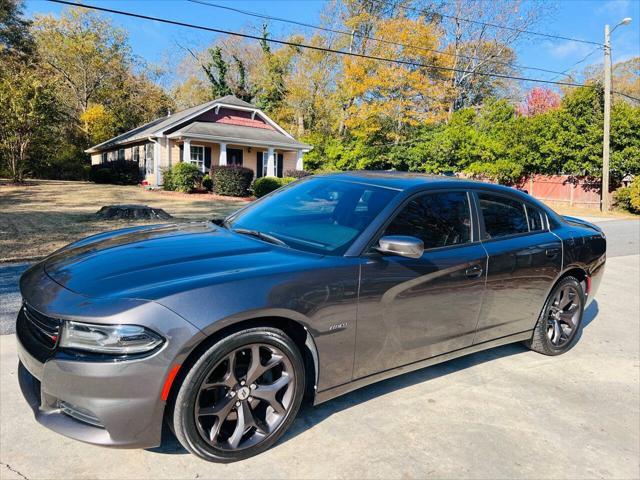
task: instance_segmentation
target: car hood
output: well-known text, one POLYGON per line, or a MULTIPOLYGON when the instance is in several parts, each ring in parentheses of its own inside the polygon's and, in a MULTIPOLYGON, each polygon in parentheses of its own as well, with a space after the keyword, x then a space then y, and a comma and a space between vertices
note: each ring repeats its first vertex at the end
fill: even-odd
POLYGON ((73 292, 92 297, 113 297, 155 300, 181 291, 233 280, 249 275, 253 276, 264 275, 300 266, 312 256, 232 232, 211 223, 182 224, 132 228, 93 236, 70 245, 54 253, 43 262, 46 274, 57 283, 73 292))

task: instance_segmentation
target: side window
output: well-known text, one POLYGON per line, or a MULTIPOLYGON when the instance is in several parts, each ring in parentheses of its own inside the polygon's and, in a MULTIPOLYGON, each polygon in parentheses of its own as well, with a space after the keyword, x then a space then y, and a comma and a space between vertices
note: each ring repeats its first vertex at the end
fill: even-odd
POLYGON ((528 219, 529 223, 529 227, 530 231, 540 231, 545 229, 545 225, 543 213, 538 209, 529 205, 526 205, 528 219))
POLYGON ((471 241, 471 218, 467 195, 465 192, 444 192, 440 193, 426 194, 410 201, 385 230, 384 235, 405 235, 417 237, 423 241, 425 249, 428 249, 467 243, 471 241))
POLYGON ((525 209, 525 205, 518 201, 506 197, 482 193, 478 194, 481 212, 484 220, 486 238, 497 238, 521 233, 525 233, 529 231, 525 209))

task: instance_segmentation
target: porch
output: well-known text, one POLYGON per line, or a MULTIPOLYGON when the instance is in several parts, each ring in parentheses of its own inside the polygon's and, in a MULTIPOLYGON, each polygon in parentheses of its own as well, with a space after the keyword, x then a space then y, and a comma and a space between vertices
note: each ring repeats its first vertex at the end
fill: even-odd
POLYGON ((282 177, 287 170, 303 170, 302 149, 285 148, 244 142, 230 143, 199 138, 186 138, 169 138, 166 153, 166 159, 160 158, 162 166, 170 167, 179 162, 187 162, 195 164, 203 173, 207 173, 212 166, 235 165, 251 169, 256 178, 266 176, 282 177))

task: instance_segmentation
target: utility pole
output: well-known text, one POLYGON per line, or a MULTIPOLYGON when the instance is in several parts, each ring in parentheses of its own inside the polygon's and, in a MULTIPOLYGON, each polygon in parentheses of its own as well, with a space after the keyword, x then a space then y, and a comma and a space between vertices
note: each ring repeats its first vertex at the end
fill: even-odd
POLYGON ((609 186, 609 179, 610 139, 610 122, 611 100, 611 58, 610 35, 610 30, 609 25, 605 25, 604 62, 604 121, 603 144, 602 182, 601 199, 601 211, 610 211, 609 186))
POLYGON ((619 22, 611 31, 609 25, 605 25, 604 62, 604 121, 603 144, 602 188, 601 195, 601 210, 606 211, 610 210, 609 180, 610 166, 610 126, 611 104, 611 77, 612 73, 610 37, 612 32, 620 25, 628 25, 633 20, 628 17, 619 22))

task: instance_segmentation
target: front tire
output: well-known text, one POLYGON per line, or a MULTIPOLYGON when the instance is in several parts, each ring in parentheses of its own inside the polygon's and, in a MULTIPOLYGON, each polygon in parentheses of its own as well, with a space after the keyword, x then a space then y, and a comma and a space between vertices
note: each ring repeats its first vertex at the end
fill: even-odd
POLYGON ((170 420, 176 437, 188 451, 207 461, 227 463, 244 459, 259 454, 272 446, 291 425, 301 404, 305 388, 304 363, 300 352, 294 342, 283 332, 277 329, 264 327, 243 330, 222 339, 206 350, 190 369, 178 390, 170 420))
POLYGON ((585 298, 584 292, 580 283, 576 278, 568 276, 564 278, 553 288, 546 301, 533 333, 531 340, 524 342, 526 346, 535 351, 547 355, 558 355, 564 353, 572 348, 578 340, 582 326, 585 298))

